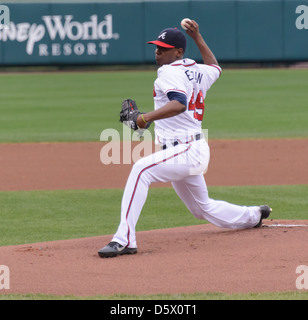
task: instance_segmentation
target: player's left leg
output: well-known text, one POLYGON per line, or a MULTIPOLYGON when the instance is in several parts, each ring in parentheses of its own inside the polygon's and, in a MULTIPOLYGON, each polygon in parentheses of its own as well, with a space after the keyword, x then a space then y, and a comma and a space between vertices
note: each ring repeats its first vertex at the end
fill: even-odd
POLYGON ((198 219, 204 219, 219 227, 237 229, 252 228, 258 224, 260 220, 261 214, 259 206, 241 206, 229 203, 225 201, 215 200, 211 199, 208 194, 208 190, 203 175, 190 176, 181 181, 173 182, 172 184, 175 190, 178 195, 186 205, 190 212, 198 219))

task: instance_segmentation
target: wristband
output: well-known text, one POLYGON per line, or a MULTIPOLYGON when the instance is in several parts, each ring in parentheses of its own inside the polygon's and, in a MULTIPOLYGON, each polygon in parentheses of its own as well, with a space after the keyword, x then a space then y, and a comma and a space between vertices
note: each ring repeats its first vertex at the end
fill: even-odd
POLYGON ((147 122, 144 118, 143 113, 141 116, 143 121, 144 121, 145 125, 147 122))

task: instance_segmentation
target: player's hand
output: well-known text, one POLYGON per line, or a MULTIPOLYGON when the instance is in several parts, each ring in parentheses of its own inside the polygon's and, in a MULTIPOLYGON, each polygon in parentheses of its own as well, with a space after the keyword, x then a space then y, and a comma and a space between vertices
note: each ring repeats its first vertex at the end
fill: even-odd
POLYGON ((192 21, 188 21, 186 22, 186 26, 187 28, 186 33, 190 36, 195 40, 200 34, 199 31, 199 27, 198 23, 194 20, 190 20, 192 21))

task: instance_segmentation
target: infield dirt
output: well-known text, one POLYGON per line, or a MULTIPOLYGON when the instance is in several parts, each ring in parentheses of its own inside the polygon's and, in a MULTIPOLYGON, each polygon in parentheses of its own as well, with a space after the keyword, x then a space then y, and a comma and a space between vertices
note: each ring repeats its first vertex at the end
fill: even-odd
MULTIPOLYGON (((80 143, 35 143, 13 144, 0 144, 0 191, 16 190, 87 189, 116 188, 124 188, 132 165, 102 165, 100 158, 100 152, 105 144, 101 142, 80 143)), ((211 157, 208 171, 206 175, 206 181, 209 186, 268 185, 308 184, 308 139, 279 139, 277 140, 213 140, 209 142, 211 150, 211 157)), ((166 187, 166 184, 152 184, 153 187, 166 187)))

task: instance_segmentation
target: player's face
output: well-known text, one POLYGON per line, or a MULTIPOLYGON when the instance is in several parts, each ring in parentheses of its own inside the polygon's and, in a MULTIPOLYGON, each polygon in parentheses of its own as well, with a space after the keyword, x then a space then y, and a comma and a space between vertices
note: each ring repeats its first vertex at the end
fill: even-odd
POLYGON ((182 49, 172 48, 165 48, 157 45, 155 53, 155 57, 157 65, 161 66, 167 64, 169 64, 181 58, 182 56, 182 49))

